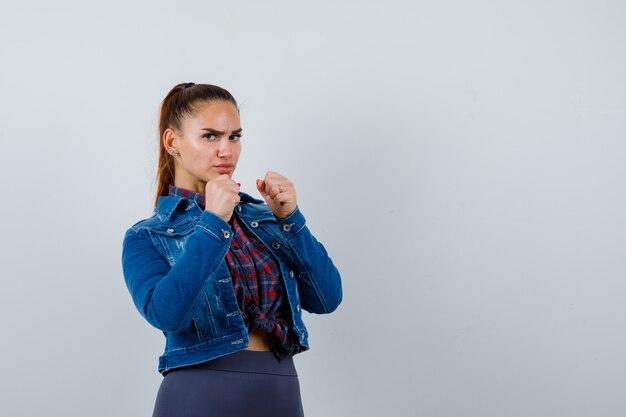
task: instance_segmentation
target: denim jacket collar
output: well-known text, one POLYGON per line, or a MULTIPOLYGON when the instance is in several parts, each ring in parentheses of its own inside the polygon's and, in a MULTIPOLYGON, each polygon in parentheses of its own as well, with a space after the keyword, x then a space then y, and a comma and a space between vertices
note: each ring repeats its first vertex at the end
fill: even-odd
MULTIPOLYGON (((180 205, 184 202, 188 205, 183 209, 191 212, 197 210, 197 214, 200 215, 202 211, 196 202, 180 196, 172 195, 174 196, 160 196, 154 211, 158 216, 160 218, 164 220, 170 220, 180 205)), ((251 203, 259 204, 264 202, 261 200, 253 197, 243 192, 239 192, 240 199, 240 204, 251 203)))

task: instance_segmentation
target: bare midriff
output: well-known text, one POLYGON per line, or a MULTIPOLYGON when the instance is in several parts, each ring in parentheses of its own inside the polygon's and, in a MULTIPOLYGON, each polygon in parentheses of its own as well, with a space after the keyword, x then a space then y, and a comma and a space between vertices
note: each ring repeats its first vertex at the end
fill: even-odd
POLYGON ((259 351, 271 351, 271 337, 269 334, 258 332, 250 332, 249 337, 250 342, 249 346, 245 348, 246 350, 259 351))

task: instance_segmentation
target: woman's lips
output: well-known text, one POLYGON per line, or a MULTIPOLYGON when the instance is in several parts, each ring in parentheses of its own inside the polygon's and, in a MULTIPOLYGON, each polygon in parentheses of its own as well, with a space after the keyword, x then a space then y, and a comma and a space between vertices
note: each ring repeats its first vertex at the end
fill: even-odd
POLYGON ((234 170, 234 165, 228 164, 222 164, 224 165, 219 165, 215 166, 216 170, 222 174, 228 174, 233 172, 234 170))

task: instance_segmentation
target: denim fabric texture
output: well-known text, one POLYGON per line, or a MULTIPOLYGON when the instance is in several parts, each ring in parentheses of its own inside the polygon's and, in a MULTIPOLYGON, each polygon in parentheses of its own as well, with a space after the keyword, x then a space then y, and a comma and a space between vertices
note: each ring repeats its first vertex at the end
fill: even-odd
MULTIPOLYGON (((204 362, 243 349, 249 345, 248 332, 239 309, 225 255, 229 248, 233 233, 229 224, 215 214, 201 209, 195 201, 178 196, 161 196, 152 216, 135 224, 127 231, 123 241, 122 262, 125 281, 137 309, 150 324, 163 331, 166 338, 165 352, 159 359, 159 372, 164 374, 172 369, 204 362)), ((241 201, 234 210, 234 216, 243 223, 269 248, 278 260, 284 281, 286 296, 293 320, 294 329, 298 336, 303 351, 309 348, 307 331, 302 319, 302 309, 319 314, 329 313, 336 309, 342 299, 341 277, 322 244, 317 241, 306 226, 304 217, 298 208, 286 219, 277 219, 264 202, 240 192, 241 201)))

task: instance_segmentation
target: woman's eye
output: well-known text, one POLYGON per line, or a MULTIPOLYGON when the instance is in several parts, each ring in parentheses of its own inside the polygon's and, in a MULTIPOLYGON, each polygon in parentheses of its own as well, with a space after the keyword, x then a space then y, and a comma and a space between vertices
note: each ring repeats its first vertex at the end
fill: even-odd
POLYGON ((237 141, 241 139, 242 135, 231 135, 230 138, 231 141, 237 141))
POLYGON ((211 133, 207 133, 203 135, 203 137, 209 140, 213 140, 216 139, 216 135, 211 133))

